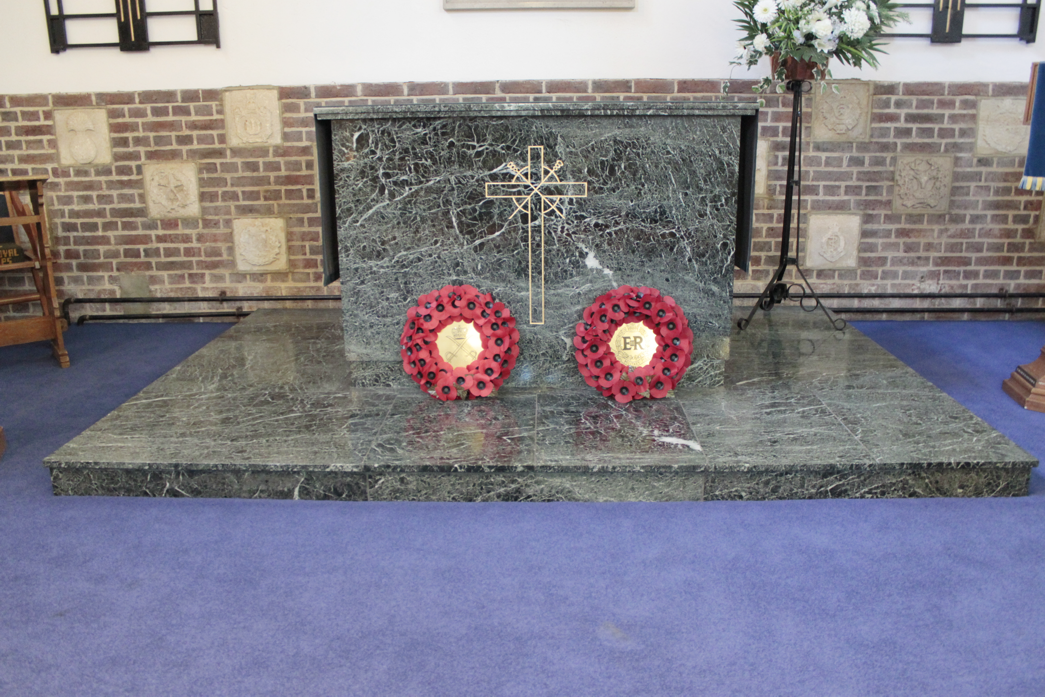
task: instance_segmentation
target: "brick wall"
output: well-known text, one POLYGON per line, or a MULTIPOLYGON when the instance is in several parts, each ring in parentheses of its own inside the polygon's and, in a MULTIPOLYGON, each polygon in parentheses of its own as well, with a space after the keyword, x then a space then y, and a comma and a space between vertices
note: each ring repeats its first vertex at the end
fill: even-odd
MULTIPOLYGON (((0 95, 0 177, 46 173, 60 296, 116 297, 127 275, 145 276, 153 296, 296 295, 338 292, 321 286, 319 220, 314 163, 312 107, 410 102, 751 99, 750 83, 734 81, 726 98, 718 80, 538 80, 459 83, 394 83, 279 87, 284 134, 281 146, 228 147, 221 91, 192 89, 111 93, 0 95), (197 219, 150 220, 144 203, 143 164, 184 159, 197 162, 202 216, 197 219), (53 118, 56 108, 102 108, 108 113, 113 164, 85 167, 59 165, 53 118), (233 253, 232 218, 260 216, 287 219, 289 272, 237 273, 233 253)), ((809 275, 820 292, 1035 292, 1044 290, 1045 244, 1035 238, 1042 198, 1016 188, 1024 165, 1022 156, 975 156, 977 109, 981 97, 1024 97, 1025 83, 874 83, 870 139, 864 142, 818 142, 805 130, 803 211, 859 213, 862 226, 858 269, 811 271, 809 275), (896 158, 908 154, 953 154, 954 170, 949 213, 893 213, 893 183, 896 158)), ((768 95, 761 117, 760 137, 769 150, 767 191, 757 199, 751 274, 736 272, 735 292, 758 292, 769 277, 778 257, 790 115, 790 96, 768 95)), ((19 274, 0 274, 0 289, 24 286, 27 279, 19 274)), ((153 311, 184 310, 186 305, 156 305, 153 311)), ((23 313, 36 309, 18 305, 0 311, 23 313)), ((911 301, 865 301, 862 305, 907 303, 911 301)), ((979 300, 970 305, 996 306, 996 300, 979 300)), ((113 311, 113 307, 95 306, 80 311, 113 311)), ((216 306, 199 304, 194 309, 214 310, 216 306)))

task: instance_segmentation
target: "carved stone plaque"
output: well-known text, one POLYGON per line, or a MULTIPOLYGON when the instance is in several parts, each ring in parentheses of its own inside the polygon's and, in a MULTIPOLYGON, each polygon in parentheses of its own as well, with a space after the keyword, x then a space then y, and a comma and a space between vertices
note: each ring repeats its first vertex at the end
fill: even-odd
POLYGON ((822 93, 818 89, 814 89, 814 101, 812 127, 812 139, 819 141, 868 141, 870 136, 870 120, 872 97, 872 86, 870 82, 856 81, 830 83, 822 93), (838 87, 838 93, 834 93, 834 87, 838 87))
POLYGON ((237 147, 259 145, 275 145, 283 142, 281 112, 277 89, 242 89, 225 91, 224 97, 227 143, 230 147, 237 147))
POLYGON ((199 218, 201 214, 196 163, 189 161, 144 164, 143 170, 147 210, 150 218, 155 219, 190 218, 199 218))
POLYGON ((839 214, 811 213, 809 217, 804 266, 809 269, 828 268, 856 268, 858 264, 858 256, 862 216, 858 214, 839 214))
POLYGON ((283 218, 247 218, 232 220, 236 266, 238 271, 253 272, 284 272, 288 270, 288 261, 286 223, 283 218))
POLYGON ((768 195, 768 169, 770 145, 768 141, 760 140, 757 145, 756 154, 755 185, 755 196, 764 196, 768 195))
POLYGON ((58 109, 54 111, 54 125, 59 154, 59 160, 62 165, 81 166, 103 165, 113 163, 106 108, 91 109, 58 109))
POLYGON ((953 156, 898 156, 896 165, 893 210, 898 213, 944 213, 948 211, 954 165, 953 156))
POLYGON ((1027 155, 1030 127, 1023 124, 1025 100, 1020 98, 997 98, 995 99, 981 99, 979 103, 975 154, 987 156, 994 155, 1027 155))

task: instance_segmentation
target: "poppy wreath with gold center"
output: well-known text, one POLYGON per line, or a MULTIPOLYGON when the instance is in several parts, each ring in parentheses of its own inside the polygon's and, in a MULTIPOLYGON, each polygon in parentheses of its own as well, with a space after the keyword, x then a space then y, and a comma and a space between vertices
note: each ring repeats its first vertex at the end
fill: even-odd
POLYGON ((579 371, 589 385, 621 403, 648 398, 662 398, 668 395, 682 378, 692 361, 693 333, 682 310, 670 296, 664 296, 654 288, 623 286, 601 296, 583 312, 583 320, 576 325, 574 344, 579 371), (622 325, 640 322, 652 331, 656 341, 656 347, 648 364, 641 366, 624 365, 610 348, 614 335, 622 325))
POLYGON ((494 299, 491 294, 481 293, 470 285, 448 286, 419 297, 417 305, 408 309, 406 322, 401 337, 401 354, 404 369, 423 391, 441 400, 469 399, 491 396, 509 376, 517 361, 519 332, 508 307, 494 299), (441 331, 452 324, 464 321, 480 334, 482 350, 467 366, 455 368, 441 355, 437 342, 441 331))

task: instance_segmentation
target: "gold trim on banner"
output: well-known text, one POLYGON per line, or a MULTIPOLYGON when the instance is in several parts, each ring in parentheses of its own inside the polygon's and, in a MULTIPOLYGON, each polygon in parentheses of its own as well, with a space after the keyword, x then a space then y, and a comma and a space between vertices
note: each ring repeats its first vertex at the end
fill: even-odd
POLYGON ((587 198, 587 182, 562 182, 557 173, 565 164, 558 159, 552 167, 545 166, 543 146, 528 146, 527 165, 521 168, 512 161, 506 165, 515 177, 509 182, 488 182, 485 186, 486 198, 509 198, 516 205, 511 217, 521 212, 526 212, 528 236, 530 321, 531 326, 545 324, 544 280, 545 215, 553 212, 564 219, 565 213, 561 205, 563 198, 587 198), (535 195, 540 199, 540 213, 539 217, 540 233, 539 261, 540 267, 540 321, 535 321, 534 314, 534 202, 535 195))

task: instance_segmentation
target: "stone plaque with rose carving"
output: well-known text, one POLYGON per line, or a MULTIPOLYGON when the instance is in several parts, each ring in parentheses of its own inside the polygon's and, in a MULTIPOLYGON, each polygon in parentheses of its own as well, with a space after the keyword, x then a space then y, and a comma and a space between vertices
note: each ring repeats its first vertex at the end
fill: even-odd
POLYGON ((899 156, 896 163, 893 209, 895 213, 946 213, 949 207, 954 164, 953 156, 899 156))
POLYGON ((149 219, 199 218, 201 214, 196 163, 189 161, 144 164, 143 168, 146 202, 149 219))
POLYGON ((97 109, 58 109, 54 111, 54 124, 60 164, 75 166, 89 166, 111 164, 113 160, 106 108, 97 109))
POLYGON ((1001 155, 1027 155, 1030 127, 1023 123, 1025 107, 1025 100, 1021 98, 979 99, 975 154, 984 156, 1001 155))
POLYGON ((227 144, 231 147, 238 147, 262 145, 275 145, 283 142, 281 113, 278 93, 277 89, 243 89, 225 91, 224 102, 227 144))
POLYGON ((805 251, 804 267, 808 269, 857 268, 862 218, 861 214, 839 214, 813 213, 808 216, 807 236, 805 251))
POLYGON ((240 271, 257 273, 282 272, 288 271, 288 261, 286 223, 283 218, 247 218, 232 220, 236 268, 240 271))
POLYGON ((872 83, 860 81, 833 82, 822 92, 818 89, 814 89, 814 103, 812 125, 812 139, 818 141, 868 141, 870 136, 870 121, 872 94, 872 83), (839 92, 833 91, 836 86, 839 92))

